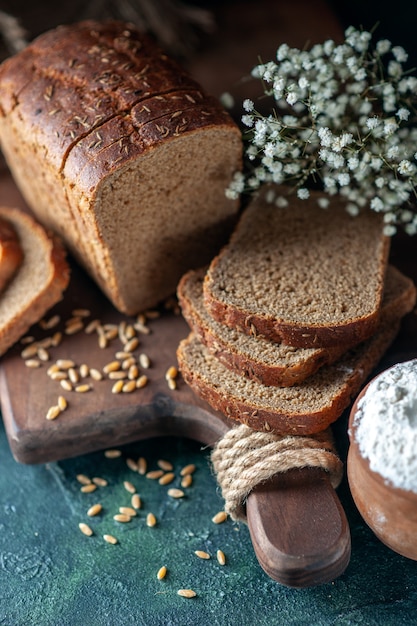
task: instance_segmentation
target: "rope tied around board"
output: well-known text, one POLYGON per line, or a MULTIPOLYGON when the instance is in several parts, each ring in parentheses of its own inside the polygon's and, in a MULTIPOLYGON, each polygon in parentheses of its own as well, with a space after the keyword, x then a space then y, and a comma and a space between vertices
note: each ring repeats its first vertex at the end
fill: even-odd
POLYGON ((255 486, 270 479, 275 475, 295 468, 318 467, 328 472, 331 483, 335 489, 340 483, 343 473, 343 464, 336 452, 331 429, 309 436, 279 435, 254 430, 243 424, 230 430, 216 443, 211 454, 211 460, 225 503, 225 510, 233 520, 246 521, 245 503, 248 496, 255 486))

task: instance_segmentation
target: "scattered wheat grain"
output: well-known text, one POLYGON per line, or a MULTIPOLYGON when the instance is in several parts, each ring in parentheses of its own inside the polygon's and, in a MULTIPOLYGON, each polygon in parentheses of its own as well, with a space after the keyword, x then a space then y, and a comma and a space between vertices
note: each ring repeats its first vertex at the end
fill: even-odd
POLYGON ((84 474, 77 474, 76 479, 80 484, 84 485, 91 484, 91 482, 92 482, 90 478, 84 474))
POLYGON ((104 452, 104 456, 109 459, 112 459, 119 458, 122 454, 121 450, 117 449, 109 449, 104 452))
POLYGON ((136 493, 132 495, 131 502, 133 508, 136 509, 140 509, 142 505, 140 496, 138 496, 140 495, 136 493))
POLYGON ((124 514, 117 514, 113 516, 113 518, 114 520, 121 523, 127 523, 131 521, 131 516, 124 514))
POLYGON ((180 490, 182 489, 174 488, 170 488, 172 489, 168 489, 167 494, 171 497, 176 499, 184 497, 185 495, 184 491, 180 490))
POLYGON ((53 420, 57 418, 60 415, 61 411, 60 407, 56 405, 54 405, 49 408, 46 414, 46 419, 49 420, 53 420))
POLYGON ((87 536, 92 536, 93 534, 93 530, 85 523, 81 522, 80 524, 79 522, 79 528, 82 533, 87 536))
POLYGON ((167 570, 166 566, 163 566, 158 570, 157 575, 157 579, 160 580, 164 579, 165 578, 167 574, 167 570))
POLYGON ((226 563, 226 559, 225 555, 223 551, 219 549, 216 554, 217 560, 220 565, 225 565, 226 563))
POLYGON ((132 494, 136 493, 136 489, 134 485, 129 481, 124 481, 123 484, 125 490, 131 494, 132 494))
POLYGON ((153 527, 155 526, 157 522, 156 518, 154 514, 150 512, 149 514, 148 512, 146 519, 146 523, 148 527, 153 527))
POLYGON ((224 511, 220 511, 212 518, 212 522, 216 524, 219 524, 224 522, 227 518, 227 513, 224 511))
POLYGON ((211 558, 209 553, 206 552, 201 550, 197 550, 194 552, 197 557, 204 560, 207 560, 211 558))
POLYGON ((104 533, 103 538, 106 542, 114 545, 118 543, 118 542, 117 538, 112 535, 106 534, 105 535, 104 533))
POLYGON ((97 488, 97 485, 92 482, 92 483, 85 485, 82 486, 80 490, 84 493, 90 493, 94 492, 97 488))
POLYGON ((177 592, 178 595, 187 598, 193 598, 197 595, 195 591, 191 589, 179 589, 177 592))
POLYGON ((87 515, 91 517, 95 516, 101 513, 102 509, 102 505, 99 503, 97 503, 93 505, 87 510, 87 515))

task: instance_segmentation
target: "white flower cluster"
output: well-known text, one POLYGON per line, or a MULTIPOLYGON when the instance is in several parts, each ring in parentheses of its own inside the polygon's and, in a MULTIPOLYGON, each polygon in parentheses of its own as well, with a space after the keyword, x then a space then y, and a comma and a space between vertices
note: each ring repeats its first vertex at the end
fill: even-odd
POLYGON ((408 75, 402 67, 408 56, 402 47, 395 47, 387 40, 378 41, 373 47, 371 34, 351 27, 346 30, 344 43, 339 44, 329 40, 306 51, 282 45, 277 50, 277 60, 256 66, 251 73, 263 81, 265 95, 273 98, 269 115, 259 113, 250 99, 244 101, 242 122, 247 127, 245 153, 248 170, 236 175, 226 194, 234 199, 245 191, 254 190, 268 182, 292 184, 300 198, 308 198, 310 185, 319 183, 327 196, 339 194, 345 198, 348 212, 356 214, 366 205, 384 214, 385 233, 392 236, 400 224, 408 234, 417 234, 417 215, 410 207, 416 195, 417 171, 417 78, 408 75))

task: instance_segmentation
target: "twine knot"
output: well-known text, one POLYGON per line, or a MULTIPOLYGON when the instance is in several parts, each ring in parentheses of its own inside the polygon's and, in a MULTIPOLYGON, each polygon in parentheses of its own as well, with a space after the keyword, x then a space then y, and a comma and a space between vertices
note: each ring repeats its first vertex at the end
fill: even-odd
POLYGON ((211 460, 225 503, 225 509, 232 519, 246 521, 245 503, 248 496, 255 486, 267 480, 278 473, 282 473, 294 468, 317 467, 324 469, 329 473, 331 484, 335 489, 341 482, 343 471, 343 464, 335 451, 331 429, 309 436, 282 436, 271 433, 256 431, 243 424, 226 433, 216 444, 211 455, 211 460))

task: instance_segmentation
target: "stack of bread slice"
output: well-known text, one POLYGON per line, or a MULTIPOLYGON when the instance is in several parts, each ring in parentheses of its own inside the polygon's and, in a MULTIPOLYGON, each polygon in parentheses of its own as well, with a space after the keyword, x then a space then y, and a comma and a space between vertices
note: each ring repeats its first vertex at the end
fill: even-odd
POLYGON ((369 210, 354 217, 348 214, 341 200, 333 201, 328 209, 321 209, 313 192, 310 202, 292 198, 284 208, 270 202, 270 196, 282 193, 282 188, 263 189, 244 211, 229 242, 206 268, 189 272, 183 276, 178 286, 178 297, 183 314, 191 329, 189 336, 180 343, 177 353, 180 370, 185 381, 216 410, 257 430, 273 431, 278 434, 312 434, 322 431, 338 418, 361 388, 397 334, 402 318, 415 306, 416 290, 412 281, 388 263, 390 240, 384 235, 381 216, 369 210))

